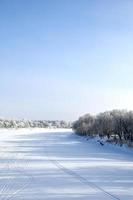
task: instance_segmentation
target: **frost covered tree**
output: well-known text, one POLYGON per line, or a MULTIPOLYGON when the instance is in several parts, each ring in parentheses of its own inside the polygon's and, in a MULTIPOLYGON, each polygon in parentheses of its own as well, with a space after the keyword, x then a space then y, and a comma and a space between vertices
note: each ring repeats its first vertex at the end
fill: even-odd
POLYGON ((109 111, 101 113, 95 116, 91 116, 90 114, 87 114, 81 117, 73 124, 73 128, 76 133, 84 136, 90 135, 94 136, 97 135, 101 137, 107 137, 108 139, 112 138, 116 141, 120 141, 121 143, 126 142, 132 143, 133 141, 133 111, 119 110, 111 110, 113 111, 109 111))

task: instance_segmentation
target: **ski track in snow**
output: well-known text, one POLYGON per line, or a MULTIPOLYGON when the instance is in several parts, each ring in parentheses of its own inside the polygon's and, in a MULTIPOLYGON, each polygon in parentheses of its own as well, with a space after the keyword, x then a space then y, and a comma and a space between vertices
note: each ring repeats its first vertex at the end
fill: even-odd
POLYGON ((85 142, 85 139, 75 135, 71 130, 55 129, 57 130, 41 129, 5 130, 0 130, 0 200, 69 200, 76 200, 74 199, 83 200, 133 200, 133 154, 111 146, 106 145, 102 146, 91 140, 85 142))

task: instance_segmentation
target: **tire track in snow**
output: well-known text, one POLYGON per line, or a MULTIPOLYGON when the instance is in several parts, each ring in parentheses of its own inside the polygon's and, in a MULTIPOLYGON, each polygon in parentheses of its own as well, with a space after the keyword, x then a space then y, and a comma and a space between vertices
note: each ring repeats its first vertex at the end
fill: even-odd
POLYGON ((47 155, 47 159, 52 163, 59 169, 64 172, 64 173, 69 175, 78 180, 83 184, 84 184, 98 190, 102 192, 106 195, 113 199, 117 200, 121 200, 120 198, 112 194, 96 184, 90 181, 86 178, 78 174, 72 170, 69 169, 65 167, 58 161, 54 159, 50 159, 47 155))
MULTIPOLYGON (((1 187, 0 191, 0 195, 4 195, 2 194, 10 189, 9 188, 8 185, 4 184, 6 185, 3 185, 3 187, 1 187)), ((7 149, 7 147, 3 147, 2 145, 2 149, 0 151, 0 155, 1 157, 5 157, 6 154, 5 153, 7 149)), ((8 158, 8 161, 4 164, 3 169, 7 168, 6 169, 8 172, 9 170, 9 163, 10 163, 8 158)), ((6 173, 4 171, 2 174, 2 168, 1 171, 1 175, 4 174, 6 173)), ((10 181, 10 178, 7 178, 9 184, 10 181)), ((2 200, 4 199, 2 196, 2 200)), ((1 184, 1 186, 2 186, 2 185, 1 184)))
MULTIPOLYGON (((24 172, 24 168, 23 167, 19 167, 17 164, 17 161, 15 164, 17 165, 14 167, 15 171, 19 173, 20 175, 24 175, 26 177, 27 181, 25 181, 25 182, 22 187, 22 184, 18 190, 17 188, 17 190, 6 197, 5 200, 12 200, 13 199, 27 187, 28 187, 33 180, 32 174, 31 176, 29 173, 24 172)), ((27 161, 26 165, 27 167, 29 163, 27 161)), ((22 197, 22 194, 21 195, 22 197)))
MULTIPOLYGON (((22 187, 22 184, 19 189, 18 189, 14 192, 10 194, 8 193, 14 188, 13 185, 12 180, 9 176, 9 178, 7 178, 8 182, 8 186, 7 184, 3 185, 3 186, 0 191, 1 196, 1 200, 12 200, 14 198, 28 186, 30 185, 30 184, 33 180, 33 176, 31 174, 27 173, 24 171, 24 167, 20 166, 19 166, 18 162, 24 158, 24 154, 23 157, 21 153, 20 153, 18 153, 14 154, 13 158, 16 157, 15 161, 13 162, 12 162, 10 157, 10 161, 8 158, 8 162, 4 164, 7 168, 7 175, 8 173, 8 172, 12 171, 11 164, 13 164, 13 170, 18 173, 18 176, 23 174, 26 178, 27 180, 22 187), (20 159, 17 159, 18 155, 20 157, 20 159), (20 156, 19 155, 20 154, 20 156)), ((0 155, 2 158, 2 156, 6 157, 7 151, 5 151, 9 148, 6 147, 2 147, 5 149, 1 151, 3 153, 0 155)), ((25 163, 28 168, 28 166, 29 162, 27 162, 25 163)))

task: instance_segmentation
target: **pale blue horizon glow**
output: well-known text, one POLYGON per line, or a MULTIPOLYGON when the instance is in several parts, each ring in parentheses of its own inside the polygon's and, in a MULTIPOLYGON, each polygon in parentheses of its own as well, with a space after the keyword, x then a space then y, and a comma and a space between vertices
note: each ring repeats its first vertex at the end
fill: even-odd
POLYGON ((133 0, 92 0, 18 0, 5 0, 1 0, 0 3, 0 117, 11 118, 44 119, 54 119, 75 120, 81 115, 88 113, 93 114, 113 109, 124 109, 133 110, 133 59, 132 55, 133 49, 133 0))

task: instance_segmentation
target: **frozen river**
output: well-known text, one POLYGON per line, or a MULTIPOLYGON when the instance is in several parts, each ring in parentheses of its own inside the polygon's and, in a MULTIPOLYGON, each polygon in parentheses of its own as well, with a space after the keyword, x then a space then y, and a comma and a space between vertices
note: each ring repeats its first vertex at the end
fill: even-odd
POLYGON ((119 200, 133 200, 133 156, 130 154, 112 147, 106 145, 102 146, 91 141, 86 141, 76 135, 70 130, 50 130, 40 129, 29 130, 23 129, 25 130, 0 130, 0 200, 76 200, 119 200))

